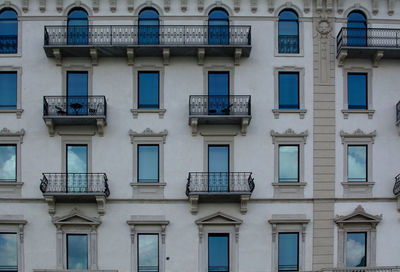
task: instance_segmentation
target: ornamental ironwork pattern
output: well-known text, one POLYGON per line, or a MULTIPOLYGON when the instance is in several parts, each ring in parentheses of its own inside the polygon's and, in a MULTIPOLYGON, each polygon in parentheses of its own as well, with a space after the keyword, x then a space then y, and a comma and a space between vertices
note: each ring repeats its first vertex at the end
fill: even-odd
POLYGON ((43 116, 48 117, 54 116, 55 117, 66 116, 99 116, 103 117, 106 116, 106 110, 107 106, 105 96, 45 96, 43 103, 43 116))
POLYGON ((14 35, 0 35, 0 54, 13 54, 17 53, 18 43, 18 36, 14 35))
POLYGON ((45 26, 44 33, 44 41, 45 45, 54 46, 78 45, 103 46, 108 46, 112 45, 121 46, 138 45, 142 44, 149 45, 186 45, 190 46, 203 45, 223 45, 251 45, 251 26, 217 26, 197 25, 161 25, 157 27, 151 26, 123 25, 91 25, 89 26, 45 26))
POLYGON ((289 54, 299 53, 299 39, 298 35, 279 35, 278 38, 278 43, 279 53, 291 53, 289 54))
POLYGON ((319 270, 322 272, 400 272, 400 268, 399 266, 387 267, 384 266, 380 267, 361 267, 341 268, 326 268, 319 270))
POLYGON ((396 124, 399 124, 400 122, 400 100, 396 105, 396 124))
POLYGON ((251 95, 191 95, 189 99, 189 114, 192 115, 237 115, 235 116, 251 115, 251 95))
POLYGON ((399 194, 400 196, 400 174, 396 176, 395 179, 395 184, 393 190, 394 195, 398 196, 399 194))
POLYGON ((400 48, 400 29, 374 28, 351 28, 343 27, 337 36, 337 52, 340 51, 342 47, 355 47, 378 48, 400 48))
POLYGON ((186 195, 189 196, 189 194, 194 193, 207 192, 211 193, 224 192, 228 193, 237 192, 251 193, 254 189, 255 185, 254 183, 254 179, 251 172, 190 172, 188 178, 186 189, 186 195))
POLYGON ((41 180, 40 189, 43 193, 50 194, 54 193, 75 194, 103 194, 107 197, 111 194, 108 185, 108 179, 106 173, 43 173, 43 176, 41 180))

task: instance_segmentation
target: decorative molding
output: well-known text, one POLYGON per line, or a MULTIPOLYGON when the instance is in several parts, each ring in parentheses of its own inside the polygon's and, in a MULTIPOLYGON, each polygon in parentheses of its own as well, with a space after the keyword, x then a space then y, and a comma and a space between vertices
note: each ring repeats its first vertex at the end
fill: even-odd
POLYGON ((392 16, 394 13, 394 2, 396 1, 392 0, 387 0, 387 6, 388 10, 387 14, 390 16, 392 16))
POLYGON ((22 0, 22 9, 24 13, 27 13, 29 10, 29 0, 22 0))
POLYGON ((45 200, 48 205, 48 212, 51 216, 55 215, 56 211, 56 204, 55 197, 53 196, 44 196, 45 200))
POLYGON ((91 62, 93 66, 97 66, 98 64, 98 52, 96 48, 90 48, 90 51, 89 51, 91 59, 91 62))
POLYGON ((361 197, 365 198, 366 197, 371 197, 373 196, 372 191, 375 184, 375 182, 348 182, 346 181, 341 183, 343 187, 343 196, 346 197, 354 198, 361 197))
POLYGON ((333 0, 326 0, 326 11, 329 13, 333 11, 333 0))
POLYGON ((295 133, 295 131, 289 128, 283 133, 276 132, 273 130, 270 131, 270 134, 272 137, 273 144, 275 144, 276 137, 287 137, 292 138, 297 137, 302 137, 304 140, 305 143, 308 135, 308 130, 305 131, 300 133, 295 133))
POLYGON ((53 48, 55 49, 51 50, 53 51, 53 53, 56 63, 57 66, 61 66, 62 64, 62 55, 60 49, 53 48))
POLYGON ((381 59, 382 59, 384 55, 384 51, 380 50, 377 50, 373 56, 372 60, 373 64, 373 68, 374 66, 375 68, 379 66, 379 63, 381 59))
POLYGON ((303 9, 306 14, 310 12, 311 8, 311 0, 303 0, 304 9, 303 7, 303 9))
POLYGON ((198 65, 204 65, 205 52, 205 48, 198 48, 197 56, 198 58, 198 65))
POLYGON ((129 66, 135 65, 134 64, 134 58, 135 56, 134 52, 134 48, 127 48, 127 61, 129 66))
POLYGON ((338 227, 342 229, 344 226, 344 224, 363 224, 361 223, 371 224, 374 229, 378 223, 381 221, 383 217, 382 214, 378 215, 374 215, 367 213, 361 205, 358 205, 353 212, 349 214, 344 216, 340 216, 338 215, 334 218, 334 222, 338 225, 338 227))
POLYGON ((0 218, 0 224, 7 224, 12 225, 10 224, 21 225, 22 227, 28 223, 24 218, 23 215, 1 215, 0 218))
POLYGON ((237 14, 240 10, 240 8, 241 0, 234 0, 234 10, 237 14))
POLYGON ((140 112, 141 113, 157 113, 159 114, 159 118, 163 118, 165 114, 166 110, 167 109, 131 109, 131 111, 133 118, 137 119, 140 112))
POLYGON ((127 8, 128 12, 133 12, 134 10, 134 0, 127 0, 127 8))
POLYGON ((274 0, 267 0, 267 4, 268 10, 269 13, 273 13, 275 8, 274 5, 275 5, 274 0))
POLYGON ((95 13, 99 12, 100 2, 99 4, 100 0, 92 0, 92 8, 95 13))
POLYGON ((320 13, 323 11, 323 0, 316 0, 316 10, 319 14, 320 13))
POLYGON ((234 55, 234 63, 237 67, 238 66, 240 65, 240 61, 242 54, 242 49, 240 48, 235 48, 234 55))
POLYGON ((170 222, 169 220, 165 220, 165 218, 164 216, 144 215, 138 215, 136 216, 131 216, 131 219, 126 221, 127 224, 134 227, 137 225, 154 225, 167 226, 170 222))
POLYGON ((204 8, 204 0, 197 0, 198 10, 199 12, 203 12, 204 8))
POLYGON ((171 4, 171 0, 164 0, 164 10, 167 12, 171 11, 170 10, 171 4))
POLYGON ((61 13, 63 10, 63 0, 57 0, 56 3, 56 8, 57 12, 61 13))
POLYGON ((188 7, 188 1, 186 0, 181 0, 181 10, 182 12, 186 12, 188 7))
POLYGON ((110 11, 113 13, 115 13, 117 8, 117 0, 109 0, 110 11))
POLYGON ((377 134, 376 130, 373 131, 369 133, 364 133, 361 129, 357 129, 352 133, 346 133, 342 130, 340 131, 340 135, 342 140, 342 144, 344 144, 345 140, 345 139, 354 138, 370 138, 373 144, 374 142, 374 138, 375 138, 377 134))
POLYGON ((290 182, 285 183, 281 182, 273 182, 272 184, 274 191, 274 198, 292 198, 290 199, 297 198, 304 198, 304 187, 308 184, 305 182, 290 182))
POLYGON ((13 132, 8 129, 9 128, 4 127, 0 132, 0 137, 19 137, 19 140, 22 145, 23 142, 23 138, 25 134, 25 130, 23 129, 22 129, 18 131, 13 132))
POLYGON ((258 0, 250 0, 250 5, 251 11, 252 13, 256 13, 257 12, 258 0))
POLYGON ((162 131, 157 133, 150 129, 151 128, 146 128, 143 132, 139 133, 134 131, 130 129, 129 131, 129 135, 131 139, 131 143, 133 144, 135 140, 135 137, 162 137, 164 145, 166 141, 166 136, 168 135, 168 131, 166 130, 162 131))
POLYGON ((41 13, 44 13, 46 10, 46 0, 39 0, 39 9, 41 13))
MULTIPOLYGON (((305 214, 273 214, 271 218, 267 221, 272 225, 283 224, 307 224, 311 221, 308 219, 307 219, 305 214)), ((273 228, 273 232, 275 230, 276 232, 276 228, 273 228)))
POLYGON ((377 15, 379 11, 379 0, 372 0, 372 11, 373 15, 377 15))
POLYGON ((217 212, 215 213, 201 218, 195 221, 195 222, 198 226, 213 225, 240 225, 244 222, 242 220, 232 216, 226 214, 221 212, 217 212))
POLYGON ((295 113, 299 114, 300 119, 304 119, 305 115, 307 112, 307 110, 305 109, 272 109, 273 114, 275 119, 279 119, 280 114, 285 113, 295 113))
POLYGON ((93 227, 97 228, 101 223, 100 219, 95 217, 90 217, 85 215, 77 208, 73 208, 70 213, 61 217, 54 217, 53 216, 52 223, 58 227, 61 227, 65 225, 93 226, 93 227))
POLYGON ((340 14, 342 14, 344 9, 344 0, 338 0, 336 1, 337 3, 337 12, 340 14))
POLYGON ((168 48, 163 48, 162 55, 163 53, 163 64, 165 65, 169 65, 170 57, 170 49, 168 48))
POLYGON ((197 214, 198 210, 199 210, 198 205, 199 195, 190 195, 189 198, 190 206, 190 210, 191 214, 197 214))
POLYGON ((349 115, 352 114, 368 114, 368 119, 372 119, 375 112, 375 110, 342 110, 343 115, 344 119, 348 119, 349 115))

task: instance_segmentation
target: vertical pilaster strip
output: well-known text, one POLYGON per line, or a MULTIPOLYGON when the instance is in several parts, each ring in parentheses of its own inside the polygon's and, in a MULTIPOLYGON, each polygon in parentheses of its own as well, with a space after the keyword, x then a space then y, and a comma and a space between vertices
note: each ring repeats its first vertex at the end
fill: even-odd
POLYGON ((325 1, 313 1, 315 13, 313 17, 313 58, 314 80, 313 107, 314 107, 313 128, 313 192, 314 196, 313 215, 313 270, 318 270, 328 267, 333 267, 334 243, 334 221, 335 169, 335 48, 334 44, 335 40, 334 34, 332 30, 334 22, 329 16, 332 11, 326 8, 325 1))

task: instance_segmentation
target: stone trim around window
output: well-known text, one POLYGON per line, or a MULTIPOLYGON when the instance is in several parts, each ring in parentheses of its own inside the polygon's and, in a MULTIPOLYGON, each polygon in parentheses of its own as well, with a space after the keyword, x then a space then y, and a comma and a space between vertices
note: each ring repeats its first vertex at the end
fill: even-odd
POLYGON ((203 67, 203 92, 204 96, 209 94, 208 86, 209 88, 208 76, 209 72, 228 72, 229 74, 229 93, 230 95, 234 95, 234 89, 235 91, 234 85, 235 71, 235 67, 232 65, 207 65, 203 67))
POLYGON ((138 118, 139 114, 144 113, 158 113, 160 119, 164 117, 166 110, 164 106, 164 86, 165 70, 163 65, 153 65, 147 64, 145 65, 135 65, 133 68, 133 107, 131 110, 132 115, 134 119, 138 118), (143 72, 144 72, 148 71, 148 72, 152 71, 159 72, 159 109, 139 109, 138 106, 139 101, 138 100, 138 76, 139 72, 143 72))
POLYGON ((375 112, 373 108, 373 104, 372 83, 372 69, 365 68, 361 67, 345 67, 341 70, 343 70, 343 107, 342 111, 344 119, 348 119, 350 114, 368 114, 368 119, 372 119, 375 112), (367 73, 367 101, 368 105, 366 110, 358 110, 348 109, 348 73, 367 73))
POLYGON ((243 221, 239 219, 221 212, 218 212, 199 219, 195 221, 199 231, 199 250, 198 254, 199 264, 199 272, 207 271, 208 257, 208 240, 207 238, 209 233, 229 233, 229 267, 231 272, 239 272, 239 266, 238 264, 239 260, 239 229, 243 221))
POLYGON ((16 93, 17 98, 16 107, 15 109, 0 109, 0 114, 3 113, 15 113, 17 117, 17 119, 20 119, 23 111, 22 106, 22 67, 16 66, 0 66, 0 72, 16 72, 17 74, 17 95, 16 93))
POLYGON ((165 272, 166 248, 166 228, 169 223, 169 221, 165 219, 165 216, 137 215, 132 215, 130 220, 126 221, 130 228, 131 238, 131 272, 137 272, 138 255, 137 248, 137 234, 147 233, 158 234, 159 240, 159 272, 165 272))
POLYGON ((348 232, 367 232, 367 250, 366 254, 367 260, 367 267, 376 267, 376 227, 382 219, 382 215, 372 215, 366 212, 360 204, 353 212, 348 215, 342 216, 337 216, 334 220, 338 227, 338 242, 337 267, 346 267, 346 238, 348 232))
POLYGON ((17 53, 13 54, 0 54, 0 58, 6 58, 17 57, 21 57, 22 55, 22 24, 21 17, 22 13, 20 9, 15 5, 10 2, 12 1, 5 1, 4 3, 0 5, 0 11, 6 8, 8 8, 14 10, 17 14, 18 27, 17 48, 17 53))
MULTIPOLYGON (((92 95, 93 93, 93 69, 91 65, 63 65, 61 71, 62 69, 62 88, 61 95, 66 96, 67 94, 67 73, 70 72, 87 72, 88 74, 88 95, 92 95)), ((57 94, 52 94, 55 95, 57 94)))
POLYGON ((0 197, 21 197, 21 189, 23 185, 21 174, 21 145, 23 142, 23 138, 25 134, 25 130, 23 129, 13 132, 7 128, 3 128, 0 132, 0 144, 9 144, 16 145, 16 164, 17 178, 16 182, 0 182, 0 197))
POLYGON ((357 129, 352 133, 346 133, 342 130, 340 133, 341 139, 343 146, 343 182, 341 183, 343 187, 343 197, 372 197, 372 190, 375 183, 373 180, 373 167, 372 163, 373 159, 373 150, 372 146, 375 138, 377 134, 375 131, 368 133, 364 133, 361 129, 357 129), (367 145, 367 182, 348 182, 348 145, 367 145))
POLYGON ((15 233, 17 236, 17 251, 18 267, 18 271, 23 272, 24 270, 24 227, 27 223, 28 222, 24 219, 23 215, 0 215, 0 233, 15 233))
POLYGON ((306 244, 305 242, 307 225, 311 220, 307 219, 305 214, 273 214, 271 218, 268 222, 272 227, 272 262, 271 271, 278 271, 278 234, 288 232, 297 232, 299 235, 299 244, 298 246, 299 250, 298 255, 299 253, 298 259, 299 271, 303 271, 305 268, 305 258, 306 250, 305 252, 306 244))
POLYGON ((203 166, 203 170, 204 172, 208 172, 208 147, 211 145, 225 145, 229 146, 229 170, 230 172, 234 172, 234 140, 233 136, 204 136, 204 149, 203 166))
POLYGON ((164 145, 166 142, 166 138, 168 134, 167 130, 162 131, 157 133, 153 131, 149 128, 140 133, 129 129, 129 134, 133 148, 133 180, 130 184, 133 189, 133 193, 132 197, 136 199, 164 199, 164 189, 166 185, 164 174, 164 145), (155 183, 142 183, 138 182, 137 177, 138 170, 137 167, 137 149, 139 144, 157 144, 159 147, 159 182, 155 183))
POLYGON ((288 129, 283 133, 279 133, 271 130, 270 134, 272 138, 272 142, 274 145, 274 182, 272 183, 274 190, 274 198, 304 198, 304 188, 307 184, 304 180, 305 161, 304 150, 304 146, 306 143, 308 132, 307 130, 303 132, 299 133, 295 133, 292 129, 288 129), (291 183, 279 183, 279 145, 299 145, 299 182, 291 183))
POLYGON ((303 67, 289 66, 284 66, 280 67, 274 67, 274 109, 272 109, 275 119, 279 119, 279 115, 282 114, 294 113, 299 115, 300 119, 304 119, 304 117, 307 111, 305 108, 305 104, 304 84, 305 84, 304 79, 305 70, 303 67), (299 109, 279 109, 279 72, 299 72, 299 109))

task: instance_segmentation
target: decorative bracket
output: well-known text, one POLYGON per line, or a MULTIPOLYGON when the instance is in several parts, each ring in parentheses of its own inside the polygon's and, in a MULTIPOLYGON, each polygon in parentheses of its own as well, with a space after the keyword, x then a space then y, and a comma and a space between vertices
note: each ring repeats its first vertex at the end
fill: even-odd
POLYGON ((127 0, 127 8, 128 12, 133 12, 134 8, 134 0, 127 0))
POLYGON ((373 15, 377 15, 379 11, 379 0, 372 0, 372 11, 373 15))
POLYGON ((114 13, 116 12, 117 4, 117 0, 109 0, 110 10, 113 14, 114 13))
POLYGON ((242 54, 242 49, 240 48, 235 48, 234 57, 234 64, 236 65, 240 65, 240 61, 242 54))
POLYGON ((338 56, 338 66, 341 67, 344 65, 344 62, 348 54, 348 51, 346 50, 341 50, 338 56))
POLYGON ((190 212, 193 214, 197 214, 198 210, 198 204, 199 196, 197 195, 191 195, 189 196, 190 208, 190 212))
POLYGON ((93 66, 97 66, 98 64, 98 52, 96 48, 92 48, 90 49, 90 53, 92 64, 93 66))
POLYGON ((97 208, 97 212, 98 210, 99 215, 104 215, 105 213, 105 206, 106 200, 105 196, 96 196, 97 208))
POLYGON ((99 136, 103 136, 104 134, 104 128, 106 124, 105 120, 103 119, 96 119, 97 128, 99 136))
POLYGON ((192 129, 192 136, 196 136, 198 132, 198 118, 190 118, 190 125, 192 129))
POLYGON ((250 4, 251 10, 252 13, 256 13, 257 12, 257 8, 258 0, 250 0, 250 4))
POLYGON ((247 129, 250 123, 250 120, 252 120, 248 117, 243 117, 241 120, 241 133, 244 137, 247 133, 247 129))
POLYGON ((274 7, 274 0, 268 0, 267 3, 268 7, 268 11, 269 13, 273 13, 275 8, 274 7))
POLYGON ((182 12, 186 12, 187 11, 188 1, 186 0, 181 0, 181 10, 182 12))
POLYGON ((57 0, 56 4, 56 8, 57 12, 61 13, 63 9, 63 0, 57 0))
POLYGON ((388 13, 386 13, 390 16, 392 16, 394 13, 394 0, 387 0, 388 13))
POLYGON ((247 208, 247 204, 250 198, 250 195, 241 195, 240 198, 241 202, 240 203, 240 210, 241 214, 246 214, 248 209, 247 208))
POLYGON ((337 12, 340 14, 342 14, 344 9, 343 4, 344 0, 339 0, 335 1, 337 2, 337 12))
POLYGON ((168 48, 163 48, 163 64, 165 65, 169 65, 170 55, 170 49, 168 48))
POLYGON ((92 0, 92 8, 95 13, 97 13, 99 10, 99 0, 92 0))
POLYGON ((48 205, 48 211, 51 216, 55 216, 54 215, 56 212, 56 206, 55 197, 53 196, 44 196, 45 200, 48 205))
POLYGON ((39 0, 39 9, 41 13, 42 11, 42 13, 46 11, 46 0, 39 0))
POLYGON ((55 129, 53 120, 51 119, 45 119, 45 123, 48 129, 49 135, 52 137, 54 137, 55 133, 55 129))
POLYGON ((197 1, 198 3, 198 10, 199 12, 203 12, 204 8, 204 0, 199 0, 197 1))
POLYGON ((167 13, 168 12, 170 11, 171 1, 172 0, 164 0, 164 9, 167 13))
POLYGON ((62 64, 62 55, 60 49, 53 49, 53 54, 56 61, 56 65, 59 66, 63 65, 62 64))
POLYGON ((22 9, 24 13, 27 13, 29 9, 29 0, 22 0, 22 9))
POLYGON ((198 59, 198 65, 204 65, 205 52, 205 48, 198 48, 198 55, 197 53, 198 59))
POLYGON ((134 49, 132 48, 127 48, 127 55, 128 65, 133 65, 134 63, 134 49))
POLYGON ((234 0, 234 10, 237 14, 240 10, 240 0, 234 0))
POLYGON ((382 59, 384 55, 384 51, 380 50, 379 50, 377 51, 376 51, 373 57, 373 67, 378 67, 379 65, 380 60, 382 59))
POLYGON ((311 8, 311 0, 305 0, 303 1, 304 3, 304 11, 305 13, 309 13, 311 8))

